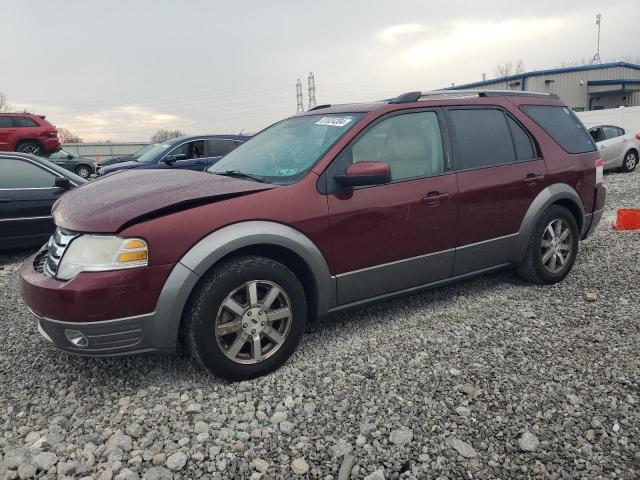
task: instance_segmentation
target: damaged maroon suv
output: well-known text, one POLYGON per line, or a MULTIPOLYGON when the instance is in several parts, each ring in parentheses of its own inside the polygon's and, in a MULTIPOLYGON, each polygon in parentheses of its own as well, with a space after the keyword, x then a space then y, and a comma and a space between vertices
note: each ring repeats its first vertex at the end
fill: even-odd
POLYGON ((577 258, 579 241, 592 232, 602 216, 606 192, 602 184, 602 164, 592 139, 578 119, 556 96, 523 92, 412 92, 384 102, 319 107, 272 125, 204 172, 163 170, 126 172, 105 177, 67 193, 52 209, 57 230, 47 245, 25 262, 21 269, 23 300, 36 317, 40 334, 66 352, 95 356, 174 351, 181 340, 196 359, 217 375, 230 379, 246 379, 273 371, 293 353, 309 319, 358 305, 422 290, 506 267, 515 267, 525 280, 547 285, 565 279, 577 258))

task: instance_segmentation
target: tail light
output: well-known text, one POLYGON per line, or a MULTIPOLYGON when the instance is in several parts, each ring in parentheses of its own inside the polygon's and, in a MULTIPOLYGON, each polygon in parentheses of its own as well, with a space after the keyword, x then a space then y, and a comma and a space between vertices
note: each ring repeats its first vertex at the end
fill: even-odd
POLYGON ((49 137, 56 138, 58 133, 57 131, 53 131, 48 133, 49 137))
POLYGON ((604 162, 602 159, 598 159, 595 161, 596 177, 595 181, 596 185, 601 185, 603 181, 604 162))
POLYGON ((640 140, 640 132, 638 133, 636 133, 635 137, 636 139, 640 140))

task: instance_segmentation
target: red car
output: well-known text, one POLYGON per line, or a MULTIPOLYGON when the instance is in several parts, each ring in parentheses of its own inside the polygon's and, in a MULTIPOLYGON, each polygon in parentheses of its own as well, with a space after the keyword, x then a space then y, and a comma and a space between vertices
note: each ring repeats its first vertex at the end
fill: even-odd
POLYGON ((320 107, 273 124, 204 172, 163 170, 125 172, 103 178, 67 193, 52 209, 57 230, 48 245, 24 263, 21 270, 23 299, 37 318, 40 333, 64 351, 88 355, 115 355, 154 351, 174 351, 180 337, 196 359, 222 378, 245 379, 268 373, 282 364, 295 350, 309 317, 318 317, 353 306, 422 290, 506 267, 515 267, 523 278, 542 285, 564 280, 577 258, 579 241, 592 231, 602 216, 606 192, 602 184, 602 162, 591 137, 573 113, 554 95, 519 92, 412 92, 384 102, 320 107))
POLYGON ((61 147, 58 137, 58 133, 54 125, 47 121, 43 115, 12 113, 0 113, 0 151, 16 151, 40 156, 47 155, 57 152, 61 147))

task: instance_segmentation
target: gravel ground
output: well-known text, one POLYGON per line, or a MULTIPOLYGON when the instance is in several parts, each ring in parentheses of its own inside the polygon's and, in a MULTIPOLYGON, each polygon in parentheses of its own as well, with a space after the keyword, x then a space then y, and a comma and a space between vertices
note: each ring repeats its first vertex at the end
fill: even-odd
POLYGON ((606 221, 617 207, 640 207, 640 173, 606 175, 610 209, 595 235, 582 245, 577 266, 564 283, 542 287, 526 285, 511 272, 503 272, 437 290, 346 312, 310 325, 296 355, 278 372, 255 381, 231 384, 213 378, 181 357, 145 356, 115 359, 84 359, 57 352, 40 337, 18 294, 16 270, 22 255, 0 257, 0 316, 3 332, 0 341, 0 478, 95 478, 99 479, 224 478, 272 479, 298 477, 335 479, 358 478, 640 478, 640 305, 636 291, 639 277, 640 232, 611 232, 606 221))

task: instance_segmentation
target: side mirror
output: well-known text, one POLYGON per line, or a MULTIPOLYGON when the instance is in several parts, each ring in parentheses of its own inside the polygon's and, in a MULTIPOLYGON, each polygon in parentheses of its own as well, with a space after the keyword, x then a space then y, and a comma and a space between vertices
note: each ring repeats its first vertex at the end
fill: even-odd
POLYGON ((348 167, 344 175, 335 175, 334 178, 337 183, 343 186, 351 187, 358 186, 383 184, 391 182, 391 174, 389 165, 385 162, 379 161, 361 161, 353 164, 348 167))
POLYGON ((54 182, 55 187, 60 188, 67 190, 71 188, 72 186, 71 182, 67 178, 63 177, 56 177, 55 180, 55 184, 54 182))
POLYGON ((177 160, 175 155, 167 155, 167 156, 163 158, 160 162, 163 163, 170 165, 174 163, 177 160))

